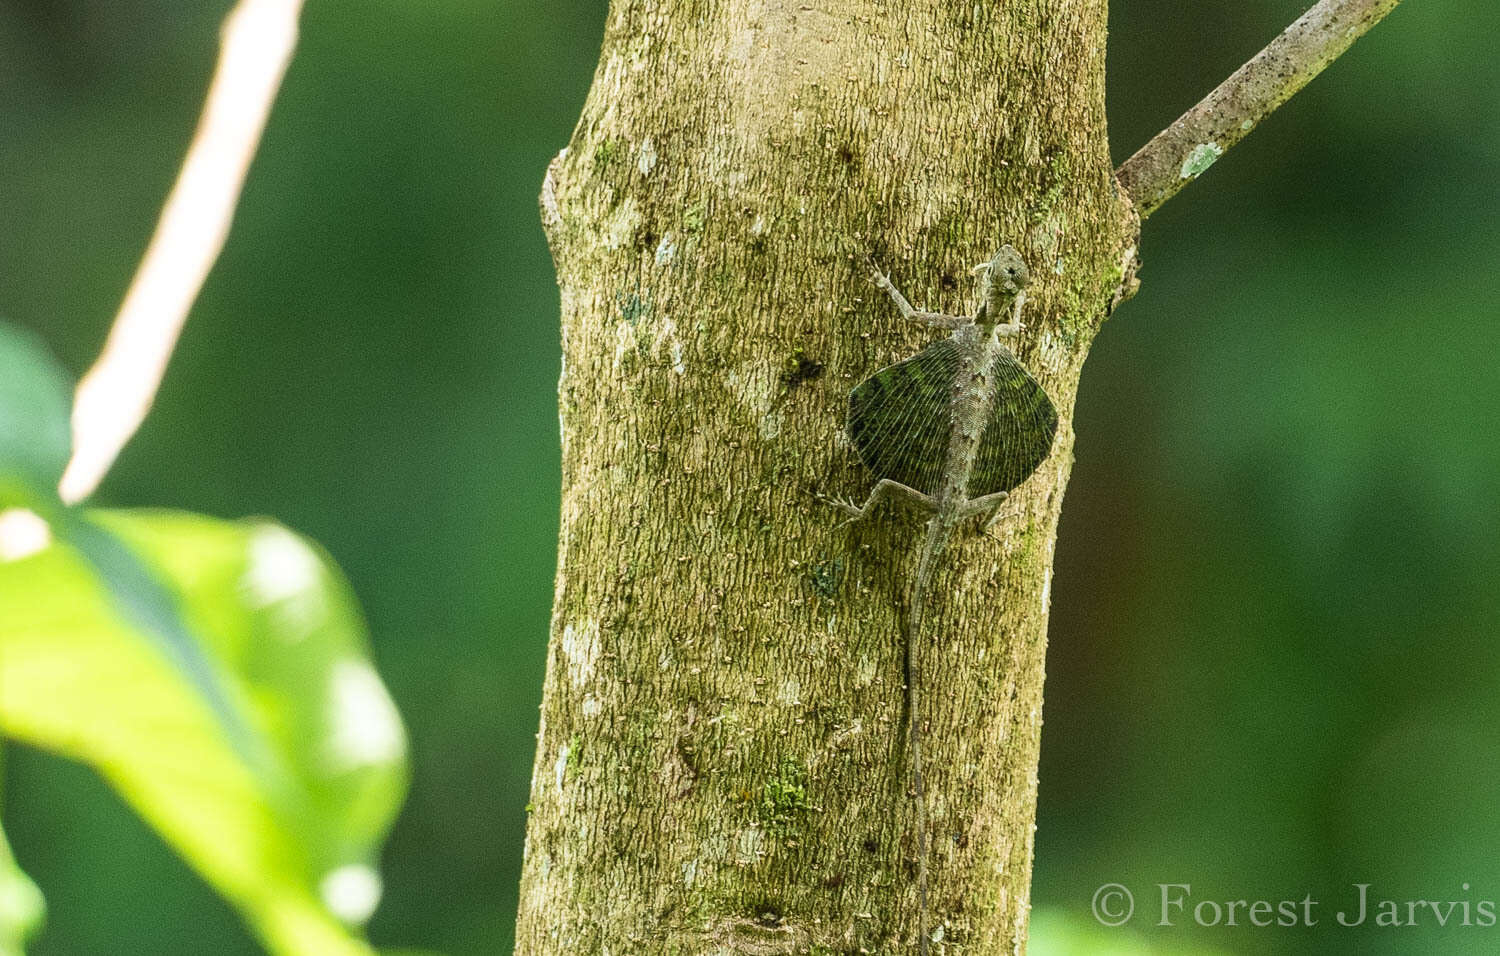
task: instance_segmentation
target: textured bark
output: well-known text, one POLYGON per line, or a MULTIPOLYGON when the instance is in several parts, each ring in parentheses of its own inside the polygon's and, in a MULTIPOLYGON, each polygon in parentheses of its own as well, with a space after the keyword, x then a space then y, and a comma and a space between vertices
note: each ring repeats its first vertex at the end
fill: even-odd
POLYGON ((914 813, 904 743, 901 627, 923 516, 894 510, 866 526, 845 529, 813 493, 862 495, 869 487, 842 432, 847 392, 858 380, 932 338, 903 321, 870 283, 862 258, 870 253, 921 308, 968 313, 976 303, 970 268, 1010 241, 1028 258, 1034 277, 1018 354, 1054 397, 1063 420, 1055 452, 1019 490, 992 537, 964 533, 942 556, 923 636, 933 926, 948 953, 1009 953, 1025 946, 1048 599, 1057 516, 1072 459, 1071 417, 1080 367, 1097 326, 1131 286, 1137 223, 1110 170, 1103 108, 1105 0, 874 3, 869 0, 615 0, 591 94, 572 142, 550 171, 542 206, 563 293, 563 509, 556 597, 517 932, 518 954, 915 952, 914 813))

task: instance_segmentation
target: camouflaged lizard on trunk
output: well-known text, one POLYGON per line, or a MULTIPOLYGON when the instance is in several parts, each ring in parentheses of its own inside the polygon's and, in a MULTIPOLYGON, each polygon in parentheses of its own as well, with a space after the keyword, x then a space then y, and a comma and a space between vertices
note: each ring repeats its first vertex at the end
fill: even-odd
POLYGON ((920 908, 920 952, 927 953, 930 939, 927 924, 927 831, 921 767, 920 671, 917 641, 936 560, 959 522, 979 514, 994 522, 1005 499, 1049 456, 1058 425, 1057 412, 1048 394, 1000 340, 1022 332, 1021 314, 1030 273, 1017 251, 1007 244, 975 271, 981 274, 981 304, 972 318, 916 310, 877 267, 873 279, 891 298, 904 317, 952 332, 911 358, 878 370, 850 392, 847 431, 860 458, 877 481, 863 505, 827 498, 854 521, 865 517, 886 498, 902 498, 930 511, 906 618, 906 684, 909 752, 917 816, 917 859, 920 908))

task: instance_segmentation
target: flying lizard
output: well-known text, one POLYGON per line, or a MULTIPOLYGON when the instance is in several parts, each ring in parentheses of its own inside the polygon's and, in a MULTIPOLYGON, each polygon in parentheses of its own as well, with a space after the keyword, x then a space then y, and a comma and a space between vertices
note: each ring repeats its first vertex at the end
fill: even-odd
POLYGON ((1000 340, 1022 332, 1021 314, 1030 273, 1016 249, 1004 244, 989 262, 975 268, 981 279, 981 304, 972 318, 916 310, 887 276, 872 264, 874 282, 888 294, 904 317, 952 333, 912 357, 878 370, 850 392, 847 429, 853 448, 877 482, 862 506, 844 500, 826 499, 855 520, 865 517, 886 498, 906 499, 929 512, 906 617, 906 696, 910 766, 917 817, 917 857, 920 910, 920 951, 927 954, 927 830, 921 770, 921 723, 917 699, 921 680, 917 645, 935 562, 958 524, 976 515, 993 522, 1006 498, 1050 455, 1059 420, 1051 398, 1000 340))

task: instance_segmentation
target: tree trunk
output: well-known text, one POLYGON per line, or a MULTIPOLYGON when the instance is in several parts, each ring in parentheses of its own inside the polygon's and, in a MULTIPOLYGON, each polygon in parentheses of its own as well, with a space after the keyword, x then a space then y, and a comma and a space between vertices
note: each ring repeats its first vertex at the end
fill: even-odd
POLYGON ((871 255, 920 308, 970 315, 978 302, 970 268, 1010 241, 1030 263, 1033 279, 1017 353, 1053 396, 1063 420, 1054 453, 1016 493, 990 536, 962 533, 941 557, 922 637, 931 882, 929 931, 947 953, 1019 953, 1026 938, 1049 587, 1059 508, 1072 459, 1071 417, 1080 367, 1099 324, 1132 284, 1137 223, 1110 170, 1104 115, 1105 0, 905 0, 613 0, 596 79, 573 140, 548 173, 542 209, 561 283, 563 496, 559 567, 517 932, 518 954, 916 952, 915 817, 905 745, 902 624, 924 516, 894 508, 864 526, 844 527, 814 493, 862 496, 870 487, 842 431, 848 390, 865 375, 920 348, 933 335, 904 321, 867 278, 871 255))

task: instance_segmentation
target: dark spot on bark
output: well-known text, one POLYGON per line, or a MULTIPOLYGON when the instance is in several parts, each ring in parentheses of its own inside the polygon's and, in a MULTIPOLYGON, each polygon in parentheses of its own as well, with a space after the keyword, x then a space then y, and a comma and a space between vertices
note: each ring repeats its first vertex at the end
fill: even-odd
POLYGON ((807 579, 814 592, 825 600, 832 600, 836 598, 845 575, 845 566, 843 558, 839 557, 813 566, 808 572, 807 579))
POLYGON ((957 277, 950 272, 944 272, 940 279, 940 287, 947 292, 958 288, 959 284, 957 277))
POLYGON ((752 898, 748 903, 747 910, 753 921, 763 927, 774 928, 780 925, 783 921, 782 906, 776 901, 763 898, 752 898))
POLYGON ((873 837, 868 837, 862 841, 862 848, 868 853, 874 854, 879 852, 880 846, 878 840, 873 837))
POLYGON ((649 309, 649 305, 637 294, 633 292, 628 294, 616 293, 616 304, 623 319, 630 325, 634 327, 645 312, 649 309))
POLYGON ((647 229, 641 231, 639 235, 639 244, 641 248, 649 250, 654 250, 659 241, 659 237, 653 230, 647 229))
POLYGON ((822 363, 811 358, 799 349, 786 361, 781 378, 783 386, 790 388, 818 378, 823 374, 825 367, 822 363))

